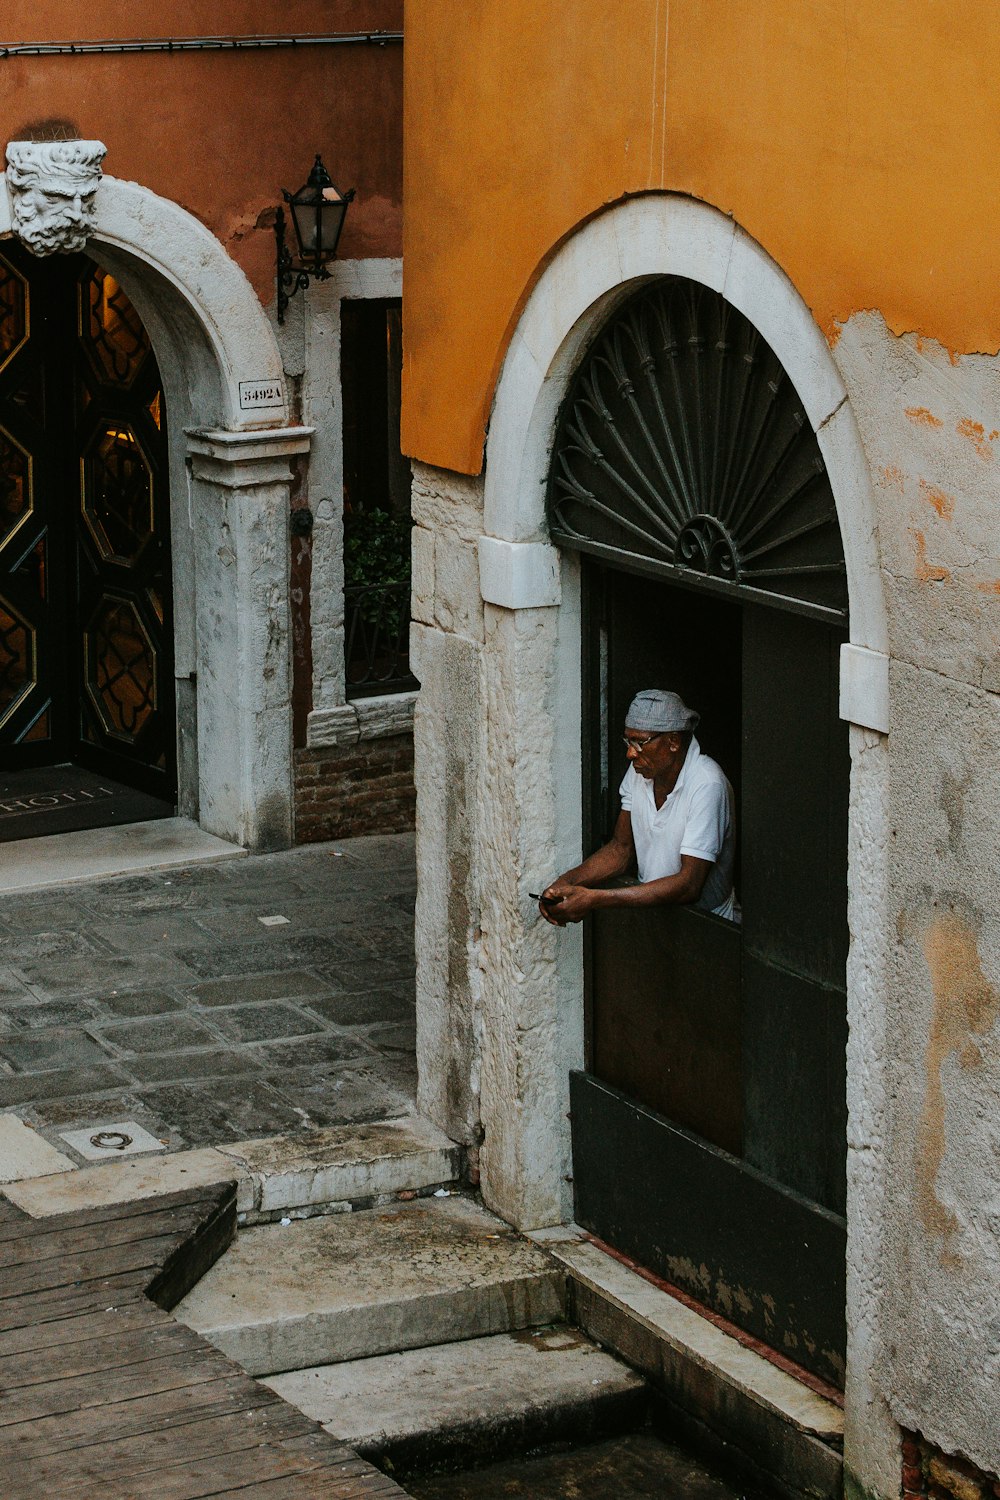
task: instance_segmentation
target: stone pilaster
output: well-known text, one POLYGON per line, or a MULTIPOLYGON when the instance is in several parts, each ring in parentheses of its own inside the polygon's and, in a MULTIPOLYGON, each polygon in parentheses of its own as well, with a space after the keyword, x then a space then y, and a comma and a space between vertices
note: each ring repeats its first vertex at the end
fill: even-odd
POLYGON ((200 822, 207 830, 257 851, 287 847, 293 838, 290 631, 288 589, 290 460, 308 451, 311 428, 291 427, 257 432, 193 431, 187 433, 191 470, 196 585, 197 703, 200 822))

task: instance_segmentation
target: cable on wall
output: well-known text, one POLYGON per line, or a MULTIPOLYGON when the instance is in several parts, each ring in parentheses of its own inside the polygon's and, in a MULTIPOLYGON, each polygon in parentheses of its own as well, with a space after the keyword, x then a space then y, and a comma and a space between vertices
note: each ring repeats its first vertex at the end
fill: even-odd
POLYGON ((191 52, 196 51, 235 51, 346 45, 383 45, 403 42, 403 32, 373 31, 366 32, 292 35, 257 35, 234 37, 155 38, 128 40, 99 40, 76 42, 46 42, 0 45, 0 58, 191 52))

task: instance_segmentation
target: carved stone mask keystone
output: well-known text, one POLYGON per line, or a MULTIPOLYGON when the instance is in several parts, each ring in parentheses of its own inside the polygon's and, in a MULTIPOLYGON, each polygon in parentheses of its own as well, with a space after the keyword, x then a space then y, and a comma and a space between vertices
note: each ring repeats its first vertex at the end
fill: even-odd
POLYGON ((93 231, 95 195, 101 180, 101 167, 107 148, 99 141, 74 140, 54 142, 13 141, 8 144, 6 154, 8 166, 6 175, 12 202, 14 235, 36 256, 81 252, 93 231))

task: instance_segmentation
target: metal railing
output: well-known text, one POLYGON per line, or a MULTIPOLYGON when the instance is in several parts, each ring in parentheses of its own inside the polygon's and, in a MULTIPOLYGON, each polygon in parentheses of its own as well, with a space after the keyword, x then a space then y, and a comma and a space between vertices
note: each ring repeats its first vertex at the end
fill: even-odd
POLYGON ((405 581, 382 585, 352 585, 345 588, 345 643, 346 689, 348 699, 387 693, 411 691, 419 687, 409 665, 410 583, 405 581))

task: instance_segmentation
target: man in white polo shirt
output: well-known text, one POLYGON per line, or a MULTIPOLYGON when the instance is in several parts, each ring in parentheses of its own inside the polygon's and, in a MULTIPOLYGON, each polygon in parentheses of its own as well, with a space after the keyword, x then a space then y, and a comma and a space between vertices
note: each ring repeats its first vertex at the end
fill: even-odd
POLYGON ((629 765, 620 787, 621 809, 611 841, 576 867, 565 872, 544 891, 538 905, 542 915, 555 926, 577 921, 594 908, 686 904, 738 921, 733 884, 734 846, 734 803, 731 785, 716 762, 702 753, 693 731, 700 719, 675 693, 651 688, 636 694, 626 717, 625 741, 629 765), (602 888, 604 883, 637 869, 639 885, 602 888))

